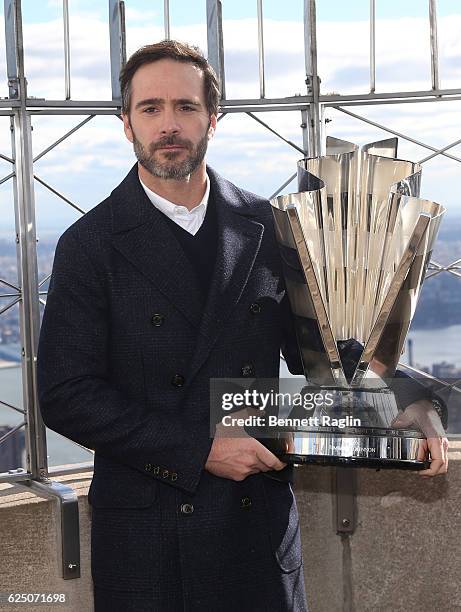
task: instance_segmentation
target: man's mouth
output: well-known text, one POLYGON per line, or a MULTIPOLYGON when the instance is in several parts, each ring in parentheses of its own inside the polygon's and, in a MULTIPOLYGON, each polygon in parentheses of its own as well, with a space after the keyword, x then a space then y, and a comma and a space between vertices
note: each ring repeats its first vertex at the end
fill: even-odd
POLYGON ((174 151, 178 151, 185 150, 187 147, 183 145, 175 144, 170 145, 164 144, 166 145, 160 145, 156 147, 156 150, 174 151))

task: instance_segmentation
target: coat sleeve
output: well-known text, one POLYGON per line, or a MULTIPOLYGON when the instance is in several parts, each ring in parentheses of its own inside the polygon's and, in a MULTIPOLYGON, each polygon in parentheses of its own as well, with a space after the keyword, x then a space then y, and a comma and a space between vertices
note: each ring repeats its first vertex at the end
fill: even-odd
POLYGON ((45 311, 41 328, 37 360, 38 391, 40 408, 45 424, 51 429, 101 455, 130 466, 150 477, 162 480, 162 473, 166 470, 177 477, 168 481, 172 485, 194 493, 213 441, 209 438, 209 427, 187 424, 172 419, 125 396, 110 382, 110 331, 108 322, 110 309, 103 282, 88 256, 68 229, 58 241, 45 311))

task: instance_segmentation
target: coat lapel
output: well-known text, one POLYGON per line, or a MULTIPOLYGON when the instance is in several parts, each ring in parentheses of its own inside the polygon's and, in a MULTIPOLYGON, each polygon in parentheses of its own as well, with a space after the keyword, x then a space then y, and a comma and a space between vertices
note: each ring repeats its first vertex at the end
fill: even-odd
POLYGON ((112 193, 112 244, 122 254, 179 309, 182 313, 198 330, 197 342, 188 377, 189 382, 204 363, 224 324, 229 318, 245 287, 261 244, 264 227, 257 219, 257 213, 248 203, 243 192, 208 167, 207 171, 210 179, 210 194, 216 207, 218 239, 215 267, 209 293, 204 307, 193 269, 162 214, 152 205, 139 182, 137 164, 135 164, 125 179, 112 193))
POLYGON ((210 193, 216 206, 218 230, 218 240, 215 267, 212 281, 201 321, 199 337, 190 370, 189 381, 193 378, 206 359, 224 324, 229 318, 245 287, 261 244, 264 228, 263 224, 257 221, 255 212, 249 205, 243 193, 208 167, 207 171, 210 179, 210 193))
POLYGON ((195 277, 193 268, 161 213, 151 204, 139 181, 136 164, 127 176, 112 194, 112 244, 122 254, 151 282, 171 301, 194 326, 199 327, 202 316, 203 303, 195 277))

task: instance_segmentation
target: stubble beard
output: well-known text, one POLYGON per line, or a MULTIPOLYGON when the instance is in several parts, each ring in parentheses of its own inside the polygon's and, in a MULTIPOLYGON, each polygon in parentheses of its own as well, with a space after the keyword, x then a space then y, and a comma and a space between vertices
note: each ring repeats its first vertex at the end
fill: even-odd
POLYGON ((208 126, 204 135, 195 147, 190 140, 182 139, 176 136, 167 137, 150 144, 147 150, 137 138, 133 131, 133 146, 134 152, 139 163, 151 174, 156 177, 163 179, 183 179, 189 176, 202 162, 205 156, 208 145, 208 126), (160 161, 155 158, 155 153, 160 147, 169 145, 177 145, 184 146, 189 152, 188 156, 182 161, 175 161, 181 153, 174 151, 163 151, 162 155, 165 161, 160 161))

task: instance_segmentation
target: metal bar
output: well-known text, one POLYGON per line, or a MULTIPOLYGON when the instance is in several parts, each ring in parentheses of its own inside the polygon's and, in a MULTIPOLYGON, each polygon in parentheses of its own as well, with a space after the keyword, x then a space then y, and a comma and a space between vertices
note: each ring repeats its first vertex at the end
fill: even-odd
POLYGON ((459 139, 434 153, 418 161, 419 165, 427 161, 453 147, 461 143, 461 138, 459 139))
POLYGON ((39 282, 39 287, 40 287, 44 284, 51 278, 51 274, 48 275, 43 279, 39 282))
POLYGON ((297 172, 296 172, 289 177, 273 194, 269 196, 269 199, 271 199, 277 196, 297 175, 297 172))
POLYGON ((68 0, 63 0, 63 21, 64 43, 64 53, 65 75, 65 99, 70 101, 71 95, 71 86, 70 63, 70 47, 69 24, 69 11, 68 0))
POLYGON ((301 122, 300 126, 302 131, 303 147, 303 155, 308 158, 309 155, 309 132, 308 125, 309 119, 308 115, 307 108, 301 109, 301 122))
POLYGON ((227 114, 226 112, 223 112, 218 116, 217 120, 218 124, 227 114))
POLYGON ((110 43, 111 89, 112 87, 112 100, 120 100, 121 96, 119 78, 120 72, 126 61, 126 45, 124 3, 120 0, 109 0, 109 21, 110 43))
POLYGON ((320 102, 330 103, 332 102, 353 101, 360 100, 364 101, 369 100, 382 100, 396 98, 415 98, 432 97, 453 96, 461 94, 461 88, 454 88, 452 89, 425 90, 386 92, 342 95, 338 94, 324 94, 320 96, 320 102))
POLYGON ((120 106, 111 110, 107 109, 93 109, 89 110, 85 109, 80 110, 80 109, 65 108, 59 109, 55 108, 45 109, 29 109, 30 116, 50 116, 57 115, 59 116, 74 115, 111 116, 120 117, 120 106))
POLYGON ((222 4, 221 0, 207 0, 206 4, 207 20, 207 38, 208 60, 215 71, 218 79, 221 95, 221 99, 225 98, 225 78, 224 53, 222 23, 222 4))
MULTIPOLYGON (((37 385, 36 363, 40 322, 40 311, 38 299, 38 269, 37 265, 35 207, 33 173, 32 138, 31 118, 25 108, 25 95, 21 100, 23 105, 14 111, 14 115, 11 119, 12 136, 12 147, 15 175, 13 179, 13 186, 15 210, 15 221, 17 240, 18 279, 22 294, 19 304, 21 343, 22 347, 22 378, 24 405, 26 411, 28 425, 25 431, 27 454, 27 469, 36 479, 46 474, 47 463, 46 433, 39 407, 37 385)), ((24 82, 22 43, 18 49, 19 83, 24 82)), ((21 92, 25 89, 20 85, 21 92)))
POLYGON ((296 144, 289 140, 285 138, 275 130, 266 123, 250 112, 245 113, 256 121, 262 125, 272 133, 289 145, 294 148, 302 154, 304 154, 304 153, 303 149, 297 146, 296 144))
POLYGON ((376 11, 375 0, 370 0, 370 93, 375 92, 376 80, 376 61, 375 63, 376 55, 375 28, 376 26, 376 11))
POLYGON ((0 158, 11 163, 14 163, 12 158, 9 157, 1 153, 0 154, 0 158))
POLYGON ((11 173, 7 175, 1 179, 0 180, 0 185, 2 184, 11 178, 13 178, 15 174, 16 173, 12 172, 11 173))
POLYGON ((0 482, 11 482, 12 484, 16 484, 20 481, 28 480, 31 478, 31 474, 22 468, 13 469, 7 471, 9 472, 0 473, 0 482))
POLYGON ((18 293, 13 294, 5 293, 7 294, 0 293, 0 298, 13 297, 21 297, 21 294, 16 294, 18 293))
POLYGON ((316 5, 315 0, 304 0, 304 31, 305 53, 306 84, 308 89, 308 93, 312 96, 312 100, 307 111, 307 128, 309 136, 309 141, 307 151, 308 155, 312 157, 318 156, 321 148, 320 137, 320 112, 319 108, 320 90, 320 82, 317 70, 317 50, 316 27, 316 5))
POLYGON ((169 4, 169 0, 164 0, 164 27, 165 39, 169 40, 170 38, 170 15, 169 4))
POLYGON ((86 212, 71 201, 43 180, 36 175, 34 173, 33 178, 36 180, 49 190, 75 209, 81 213, 82 215, 86 214, 86 212))
MULTIPOLYGON (((92 100, 47 100, 32 98, 27 98, 27 105, 28 109, 39 108, 43 107, 44 108, 80 108, 84 109, 103 108, 113 108, 114 110, 120 107, 119 100, 96 101, 92 100)), ((118 75, 117 77, 117 83, 118 81, 118 75)))
POLYGON ((430 34, 431 65, 432 90, 439 90, 439 69, 438 46, 437 19, 437 9, 436 0, 429 0, 429 12, 430 34))
POLYGON ((50 467, 48 472, 50 476, 60 476, 64 475, 77 474, 85 472, 92 472, 94 468, 94 461, 87 461, 76 464, 72 464, 72 467, 64 467, 60 466, 50 467))
POLYGON ((76 493, 73 488, 65 484, 48 480, 39 482, 35 480, 28 480, 17 484, 26 488, 37 495, 54 501, 59 525, 58 535, 60 556, 62 577, 65 579, 72 579, 79 578, 81 574, 80 569, 80 541, 79 522, 78 499, 76 493))
POLYGON ((94 118, 95 115, 90 115, 83 120, 77 125, 48 147, 40 152, 37 156, 35 156, 33 160, 35 164, 35 162, 45 155, 55 147, 62 142, 71 135, 84 125, 94 118))
POLYGON ((21 300, 21 297, 18 297, 18 298, 11 302, 7 305, 4 307, 0 309, 0 315, 7 311, 7 310, 13 306, 21 300))
POLYGON ((336 534, 350 534, 354 533, 356 526, 356 471, 346 467, 336 467, 336 484, 335 488, 336 498, 336 534))
POLYGON ((3 279, 0 279, 0 283, 4 284, 9 287, 16 290, 16 291, 20 292, 20 288, 15 285, 14 285, 3 279))
POLYGON ((258 58, 259 74, 260 96, 261 100, 265 98, 265 82, 264 59, 264 42, 263 19, 263 0, 257 0, 257 12, 258 34, 258 58))
POLYGON ((13 428, 10 430, 0 438, 0 445, 8 438, 15 434, 17 431, 26 425, 26 421, 23 421, 23 422, 17 425, 13 428))
MULTIPOLYGON (((404 134, 391 129, 385 126, 372 121, 361 116, 346 110, 339 106, 333 107, 340 111, 364 122, 379 128, 385 131, 394 135, 402 138, 408 141, 438 153, 439 151, 434 147, 433 147, 404 134)), ((460 158, 444 152, 439 153, 456 161, 461 162, 460 158)))
POLYGON ((5 37, 6 55, 7 73, 9 92, 9 98, 17 100, 20 98, 19 75, 17 61, 17 54, 18 44, 22 37, 19 34, 21 10, 20 4, 13 0, 4 0, 4 15, 5 37))
MULTIPOLYGON (((0 400, 0 404, 4 405, 6 407, 16 411, 23 415, 25 415, 25 410, 12 405, 2 400, 0 400)), ((16 367, 20 367, 19 365, 16 367)))
POLYGON ((452 386, 452 384, 448 383, 426 372, 413 367, 403 363, 399 363, 398 365, 400 369, 401 368, 407 369, 415 373, 420 374, 423 378, 427 378, 440 384, 441 388, 450 388, 456 391, 461 392, 461 388, 456 386, 452 386))

